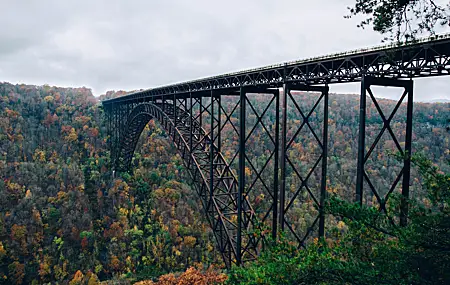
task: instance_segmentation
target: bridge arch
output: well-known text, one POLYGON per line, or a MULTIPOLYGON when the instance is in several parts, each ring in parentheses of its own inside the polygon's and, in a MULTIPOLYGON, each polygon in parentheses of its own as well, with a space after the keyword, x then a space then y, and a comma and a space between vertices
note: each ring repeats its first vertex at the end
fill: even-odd
MULTIPOLYGON (((243 240, 247 246, 246 250, 248 254, 247 259, 254 259, 257 255, 257 242, 253 235, 239 237, 237 215, 238 211, 237 192, 238 183, 228 164, 216 146, 211 140, 210 135, 203 129, 198 121, 182 108, 174 106, 166 101, 165 103, 149 102, 137 104, 128 115, 121 133, 116 157, 114 158, 116 169, 124 171, 131 169, 131 162, 140 136, 145 127, 151 119, 156 119, 169 135, 176 147, 193 182, 192 184, 201 200, 208 222, 213 230, 217 245, 227 267, 231 267, 231 263, 242 258, 237 246, 239 238, 243 240), (210 164, 211 154, 215 163, 210 164), (210 176, 211 172, 215 175, 210 176)), ((254 212, 246 197, 243 202, 243 214, 248 231, 253 225, 254 212)))

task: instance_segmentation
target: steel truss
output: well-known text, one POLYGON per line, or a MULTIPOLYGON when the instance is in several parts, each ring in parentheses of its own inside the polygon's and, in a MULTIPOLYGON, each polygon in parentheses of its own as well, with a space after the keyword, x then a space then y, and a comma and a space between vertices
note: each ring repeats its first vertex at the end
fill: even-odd
POLYGON ((114 171, 128 171, 132 170, 132 157, 141 133, 150 119, 156 119, 171 137, 182 158, 215 236, 217 246, 227 267, 255 259, 264 245, 267 236, 277 237, 279 231, 285 231, 301 246, 305 246, 311 237, 322 237, 326 235, 324 208, 327 194, 328 119, 329 83, 361 81, 360 117, 355 200, 360 204, 371 195, 375 196, 381 212, 386 212, 386 203, 401 181, 402 202, 399 217, 401 225, 407 225, 411 159, 413 92, 413 77, 450 75, 450 36, 439 38, 401 46, 391 46, 288 63, 193 81, 137 92, 126 96, 104 101, 103 105, 108 122, 109 144, 114 171), (384 134, 389 134, 394 142, 396 149, 404 156, 401 170, 386 195, 381 195, 376 189, 365 167, 384 134), (373 93, 372 86, 388 86, 402 88, 404 92, 390 115, 385 115, 373 93), (382 129, 371 146, 366 149, 366 121, 367 97, 373 103, 383 123, 382 129), (298 159, 291 158, 295 145, 307 144, 299 138, 301 132, 306 132, 310 139, 309 143, 317 152, 317 156, 298 166, 298 159), (404 148, 391 127, 392 120, 406 97, 407 109, 404 148), (311 219, 305 219, 305 226, 299 226, 298 217, 293 216, 293 205, 306 203, 312 204, 311 219), (295 91, 317 92, 318 98, 313 107, 304 107, 295 95, 295 91), (258 153, 251 147, 263 135, 270 144, 264 154, 258 153), (289 110, 298 114, 299 125, 295 125, 288 118, 289 110), (366 183, 370 191, 363 191, 366 183), (263 100, 256 105, 254 100, 263 100), (225 138, 224 133, 232 133, 225 138))
POLYGON ((238 98, 238 101, 230 111, 221 104, 222 95, 210 90, 208 97, 195 97, 191 94, 186 98, 169 100, 162 97, 153 99, 147 102, 135 102, 106 109, 109 120, 108 125, 113 132, 113 138, 111 138, 113 163, 117 171, 127 171, 131 169, 132 159, 139 137, 148 122, 153 118, 159 121, 172 139, 178 150, 190 175, 197 193, 201 199, 206 215, 214 233, 219 250, 222 254, 227 268, 233 263, 239 264, 255 259, 263 244, 264 237, 255 234, 266 224, 268 229, 272 227, 272 236, 276 237, 277 219, 268 217, 277 217, 279 126, 279 89, 255 90, 242 88, 228 91, 230 97, 238 98), (249 154, 248 141, 254 136, 258 127, 270 138, 273 145, 269 155, 261 169, 257 169, 249 154), (239 138, 239 148, 229 156, 231 163, 227 163, 221 152, 222 142, 221 134, 225 126, 230 125, 239 138), (262 112, 256 110, 250 97, 252 91, 265 92, 269 101, 262 112), (264 187, 263 192, 269 197, 264 206, 253 209, 252 205, 260 190, 256 185, 264 187), (269 127, 263 119, 269 108, 272 108, 276 116, 275 124, 269 127), (246 125, 246 118, 251 115, 256 116, 255 125, 246 125), (270 163, 272 166, 270 178, 261 176, 270 163), (255 176, 246 177, 245 168, 251 169, 255 176), (229 167, 238 159, 238 168, 229 167), (234 122, 239 112, 238 127, 234 122), (128 119, 120 121, 121 115, 128 119))
POLYGON ((357 173, 356 191, 355 200, 362 205, 364 197, 363 188, 365 181, 368 185, 371 192, 376 198, 379 204, 379 210, 386 212, 386 204, 390 196, 395 189, 402 178, 402 202, 400 212, 400 224, 404 226, 407 222, 408 208, 407 201, 409 197, 412 141, 413 92, 413 80, 401 80, 382 78, 376 78, 368 76, 364 76, 361 82, 360 113, 357 173), (387 130, 395 144, 398 151, 403 157, 403 166, 384 198, 378 193, 365 169, 367 162, 383 135, 387 130), (372 91, 372 86, 376 86, 395 87, 403 89, 402 95, 388 118, 382 110, 372 91), (374 104, 383 122, 383 127, 366 153, 365 141, 367 100, 367 93, 374 104), (391 127, 391 122, 403 102, 407 97, 407 109, 406 124, 405 147, 403 148, 391 127))
POLYGON ((280 219, 281 230, 285 231, 285 225, 298 242, 298 246, 304 246, 307 239, 318 225, 318 236, 323 237, 325 234, 325 216, 323 210, 326 194, 326 184, 328 145, 328 87, 295 85, 285 84, 283 90, 283 102, 282 111, 283 115, 282 130, 281 168, 280 219), (288 153, 296 139, 302 130, 306 130, 312 134, 314 138, 314 143, 320 148, 320 156, 313 162, 313 166, 302 173, 300 169, 289 157, 288 153), (299 198, 299 194, 303 191, 306 191, 309 197, 317 208, 318 212, 312 223, 308 225, 306 229, 297 230, 293 227, 291 222, 288 217, 289 211, 294 203, 299 198), (319 92, 320 96, 310 110, 303 110, 293 95, 291 91, 300 91, 319 92), (298 111, 301 117, 302 121, 291 138, 287 138, 288 121, 287 120, 287 111, 290 100, 292 108, 298 111), (316 111, 321 101, 323 105, 322 136, 318 135, 310 123, 312 114, 316 111), (314 191, 309 184, 310 176, 320 167, 321 169, 321 179, 318 191, 314 191), (296 189, 292 196, 286 199, 286 190, 291 183, 296 189), (287 182, 286 176, 288 172, 291 177, 295 177, 300 181, 300 185, 295 185, 293 181, 287 182))

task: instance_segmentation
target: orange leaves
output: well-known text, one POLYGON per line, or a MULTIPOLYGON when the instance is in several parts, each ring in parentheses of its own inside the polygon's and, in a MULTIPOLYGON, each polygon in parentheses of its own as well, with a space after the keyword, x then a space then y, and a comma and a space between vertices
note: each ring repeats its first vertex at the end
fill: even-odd
POLYGON ((90 137, 94 138, 98 137, 99 134, 99 130, 96 128, 90 128, 89 131, 89 133, 88 133, 90 137))
POLYGON ((12 240, 19 241, 24 241, 26 236, 27 232, 26 226, 22 225, 22 226, 15 224, 11 227, 11 232, 10 236, 12 240))
POLYGON ((104 237, 107 238, 111 238, 115 237, 116 238, 120 238, 124 236, 124 231, 122 227, 119 222, 115 222, 110 225, 109 229, 104 231, 104 237))
POLYGON ((47 278, 45 278, 51 274, 51 270, 50 261, 51 263, 50 257, 46 255, 44 258, 44 259, 39 265, 39 272, 38 270, 39 275, 44 282, 47 278))
POLYGON ((245 167, 245 176, 250 177, 252 174, 252 172, 249 167, 245 167))
POLYGON ((7 117, 15 119, 19 116, 19 113, 17 111, 11 110, 7 108, 5 110, 7 117))
POLYGON ((177 190, 167 187, 165 188, 159 188, 154 191, 155 198, 159 200, 163 199, 167 201, 172 204, 176 203, 176 202, 179 198, 179 193, 178 195, 177 190))
POLYGON ((89 244, 88 238, 86 237, 84 237, 81 242, 82 249, 85 250, 86 250, 89 244))
POLYGON ((65 125, 61 127, 61 133, 66 134, 70 132, 72 128, 71 126, 65 125))
POLYGON ((69 283, 69 285, 81 285, 84 277, 83 273, 79 270, 75 273, 75 274, 73 278, 69 283))
POLYGON ((85 116, 80 116, 75 118, 75 122, 76 122, 82 125, 86 125, 91 119, 91 117, 85 116))
POLYGON ((212 268, 210 268, 204 272, 200 270, 193 267, 189 267, 185 272, 178 276, 172 273, 170 274, 162 275, 157 282, 147 281, 142 281, 134 284, 139 285, 214 285, 223 284, 227 279, 226 275, 217 271, 212 268))
POLYGON ((9 276, 11 277, 11 281, 14 281, 13 285, 14 284, 22 284, 23 280, 25 276, 25 265, 17 261, 15 261, 8 266, 9 276))
POLYGON ((117 256, 113 255, 111 259, 110 266, 114 271, 119 271, 121 269, 121 265, 120 261, 117 256))

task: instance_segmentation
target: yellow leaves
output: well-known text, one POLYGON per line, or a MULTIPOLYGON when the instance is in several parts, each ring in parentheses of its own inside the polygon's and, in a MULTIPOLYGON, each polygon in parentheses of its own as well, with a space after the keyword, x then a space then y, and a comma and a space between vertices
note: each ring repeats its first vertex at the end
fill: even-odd
POLYGON ((49 95, 45 97, 44 96, 44 101, 48 103, 53 102, 54 101, 54 97, 50 95, 49 95))
POLYGON ((25 239, 27 233, 27 229, 25 225, 20 226, 16 224, 14 224, 11 228, 11 239, 13 240, 20 241, 25 239))
POLYGON ((9 192, 15 196, 19 196, 21 194, 25 191, 25 186, 22 186, 18 184, 13 182, 7 181, 6 183, 6 187, 8 191, 9 192))
POLYGON ((341 230, 345 229, 346 227, 346 226, 345 222, 341 221, 339 221, 337 225, 337 228, 341 230))
POLYGON ((80 185, 75 188, 80 192, 84 192, 85 188, 85 185, 83 184, 80 185))
POLYGON ((191 236, 185 236, 184 239, 184 243, 186 246, 186 247, 190 248, 194 248, 195 245, 197 240, 196 239, 195 237, 191 236))
POLYGON ((0 261, 5 255, 6 257, 6 253, 7 253, 1 241, 0 242, 0 261))
POLYGON ((72 127, 68 135, 64 138, 66 141, 67 142, 74 142, 78 140, 78 135, 75 129, 75 128, 72 127))
POLYGON ((334 187, 328 186, 327 186, 326 190, 328 193, 337 194, 339 193, 338 189, 334 187))
POLYGON ((127 216, 129 214, 129 210, 125 208, 120 208, 119 210, 119 214, 123 216, 127 216))
POLYGON ((252 174, 252 172, 249 167, 245 167, 245 176, 251 176, 252 174))
POLYGON ((33 160, 36 162, 46 162, 46 155, 45 151, 37 149, 36 149, 33 155, 33 160))
POLYGON ((67 197, 67 193, 63 192, 64 191, 60 191, 57 193, 57 197, 59 200, 64 199, 67 197))
POLYGON ((100 283, 98 279, 97 275, 92 273, 90 276, 88 281, 88 285, 95 285, 100 284, 100 283))

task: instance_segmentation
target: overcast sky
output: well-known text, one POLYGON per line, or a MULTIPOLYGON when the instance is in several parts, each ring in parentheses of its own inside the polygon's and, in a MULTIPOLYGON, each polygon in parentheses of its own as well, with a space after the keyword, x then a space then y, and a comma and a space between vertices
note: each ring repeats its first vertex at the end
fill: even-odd
MULTIPOLYGON (((125 90, 146 88, 280 62, 360 48, 380 44, 382 37, 370 30, 361 30, 356 27, 357 19, 347 20, 342 17, 347 14, 347 6, 352 4, 355 0, 229 0, 225 1, 199 0, 121 1, 115 0, 79 1, 53 0, 29 1, 0 0, 0 80, 13 83, 46 84, 61 86, 85 86, 91 88, 96 96, 110 90, 125 90)), ((419 100, 445 98, 450 99, 450 77, 416 80, 415 96, 419 100)), ((331 86, 331 92, 357 93, 359 89, 357 84, 331 86)), ((386 90, 386 98, 392 94, 386 90)))

